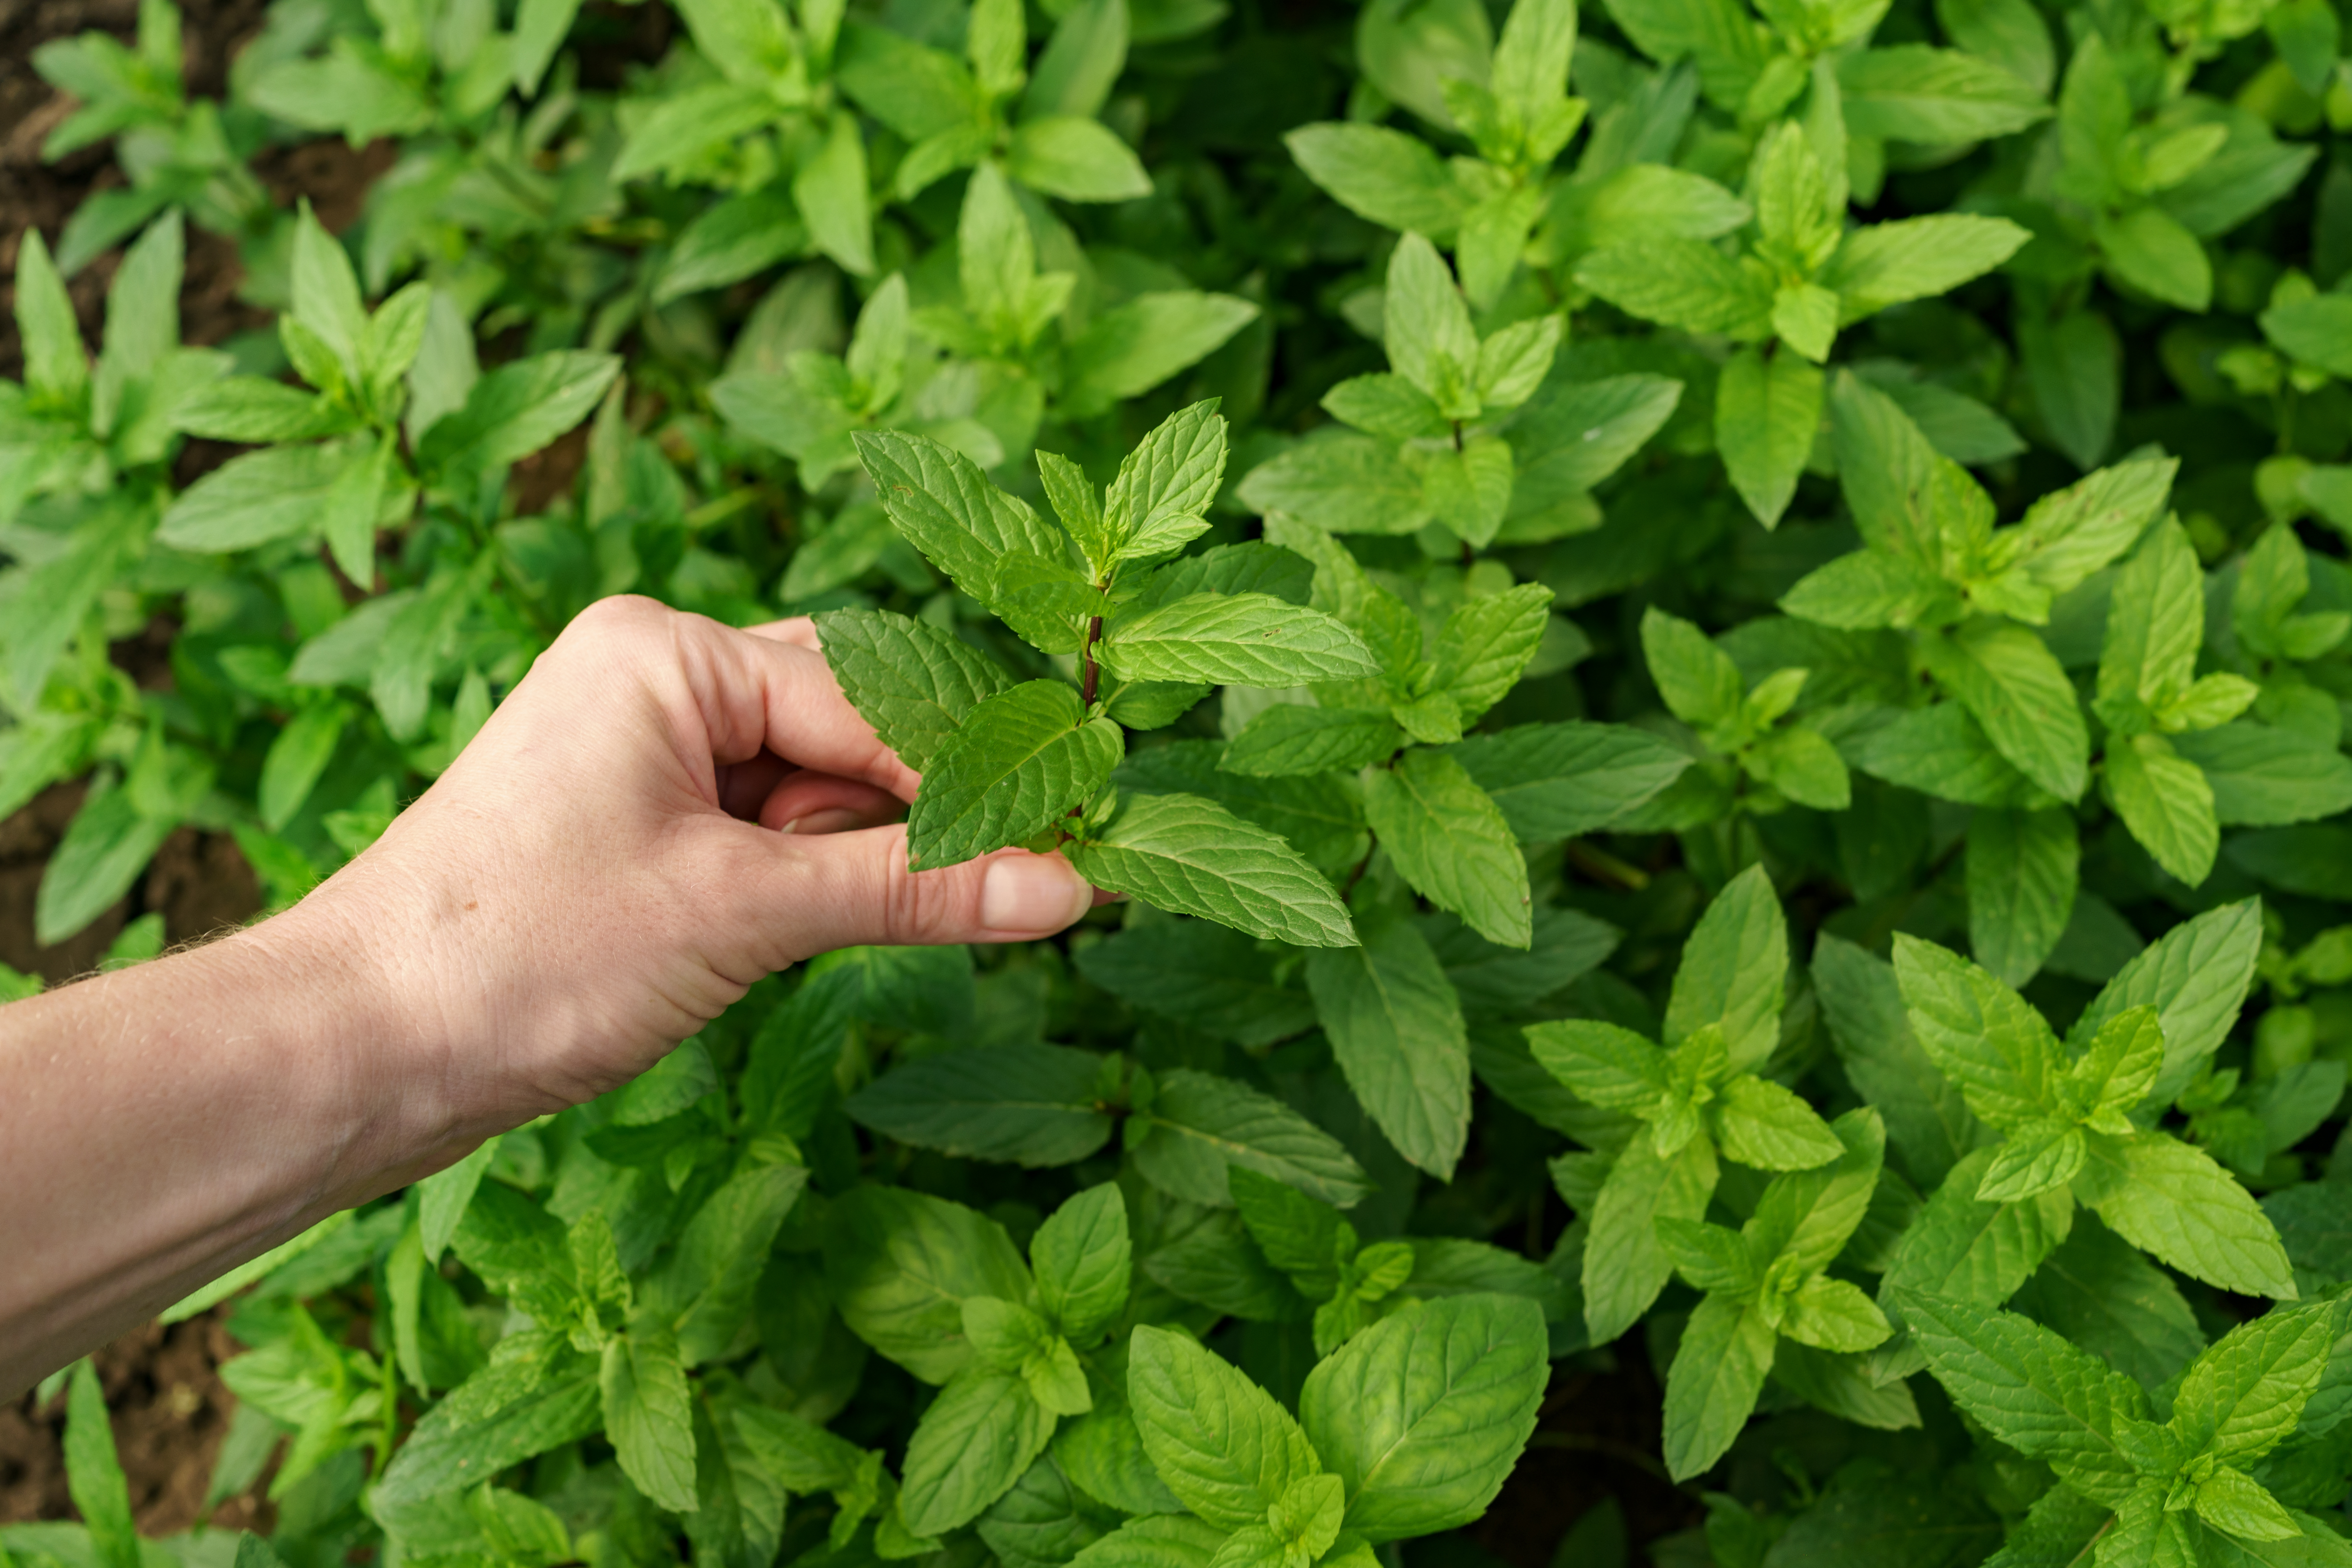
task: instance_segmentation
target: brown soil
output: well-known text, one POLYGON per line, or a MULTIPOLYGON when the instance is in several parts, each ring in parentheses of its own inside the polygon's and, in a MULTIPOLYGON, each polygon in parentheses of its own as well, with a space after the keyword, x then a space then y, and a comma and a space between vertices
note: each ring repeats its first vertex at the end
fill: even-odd
MULTIPOLYGON (((215 1373, 218 1362, 236 1352, 223 1325, 226 1307, 208 1315, 166 1328, 151 1324, 96 1352, 94 1362, 105 1394, 136 1524, 150 1538, 185 1529, 196 1522, 235 1403, 215 1373)), ((61 1458, 65 1400, 63 1394, 38 1407, 32 1394, 0 1411, 0 1524, 74 1518, 61 1458)), ((217 1527, 267 1529, 271 1510, 257 1481, 249 1495, 225 1500, 211 1517, 217 1527)))

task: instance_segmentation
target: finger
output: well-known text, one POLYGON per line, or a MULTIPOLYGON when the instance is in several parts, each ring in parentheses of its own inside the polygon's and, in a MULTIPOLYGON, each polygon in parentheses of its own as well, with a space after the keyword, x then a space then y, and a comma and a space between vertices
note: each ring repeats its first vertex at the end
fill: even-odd
POLYGON ((747 635, 799 646, 814 651, 822 651, 812 616, 797 616, 743 628, 747 635))
POLYGON ((719 765, 716 775, 719 805, 729 816, 742 821, 760 821, 762 808, 780 785, 801 771, 765 749, 747 761, 719 765))
POLYGON ((747 905, 738 916, 780 933, 791 961, 844 946, 992 942, 1032 940, 1062 931, 1093 908, 1094 890, 1063 858, 1009 848, 959 866, 916 873, 908 868, 905 826, 898 825, 820 836, 767 835, 761 874, 742 889, 747 905))
POLYGON ((756 819, 763 827, 807 834, 826 833, 879 826, 898 820, 905 814, 905 805, 887 792, 869 784, 802 770, 781 780, 759 807, 756 819))

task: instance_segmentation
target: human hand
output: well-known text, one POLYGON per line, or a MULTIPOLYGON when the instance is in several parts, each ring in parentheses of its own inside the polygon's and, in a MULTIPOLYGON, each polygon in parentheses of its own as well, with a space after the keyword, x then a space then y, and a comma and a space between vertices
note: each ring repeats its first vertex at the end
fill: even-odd
POLYGON ((741 632, 635 597, 593 605, 556 640, 446 773, 366 851, 282 919, 377 955, 383 983, 414 1025, 449 1133, 434 1163, 488 1134, 608 1090, 640 1073, 768 973, 838 946, 1025 940, 1054 933, 1084 914, 1095 894, 1064 858, 1010 849, 943 870, 909 873, 900 815, 919 782, 842 696, 805 618, 741 632))

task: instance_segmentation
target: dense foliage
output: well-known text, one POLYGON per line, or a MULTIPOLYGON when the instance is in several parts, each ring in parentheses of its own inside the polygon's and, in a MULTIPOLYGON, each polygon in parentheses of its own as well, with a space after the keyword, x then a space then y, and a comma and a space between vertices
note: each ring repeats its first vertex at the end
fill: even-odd
MULTIPOLYGON (((45 942, 111 909, 175 827, 230 832, 279 906, 369 844, 584 605, 628 591, 740 624, 808 612, 850 700, 925 778, 908 825, 918 867, 1027 843, 1132 896, 1057 942, 1007 951, 856 949, 772 979, 642 1079, 296 1240, 175 1310, 234 1301, 237 1398, 214 1500, 269 1482, 276 1536, 138 1542, 90 1373, 61 1373, 78 1524, 0 1529, 0 1563, 394 1564, 1260 1568, 1489 1562, 1471 1538, 1506 1481, 1590 1468, 1572 1431, 1526 1456, 1554 1379, 1609 1378, 1688 1503, 1657 1562, 1730 1567, 2352 1564, 2352 1162, 2330 1153, 2351 1055, 2352 165, 2322 155, 2352 108, 2331 0, 1367 0, 1357 15, 1189 0, 682 0, 660 58, 631 54, 632 14, 564 0, 276 0, 218 103, 187 93, 170 0, 144 0, 136 36, 52 43, 36 63, 79 103, 47 152, 111 141, 122 176, 18 252, 20 380, 0 391, 0 816, 59 779, 91 783, 39 889, 45 942), (268 148, 327 134, 397 147, 347 233, 273 204, 251 165, 268 148), (232 246, 275 330, 187 347, 176 310, 191 224, 232 246), (93 357, 66 281, 121 247, 93 357), (109 646, 163 616, 169 679, 135 680, 109 646)), ((1564 1568, 1621 1558, 1622 1521, 1604 1504, 1559 1546, 1564 1568)), ((161 948, 149 916, 113 957, 161 948)))

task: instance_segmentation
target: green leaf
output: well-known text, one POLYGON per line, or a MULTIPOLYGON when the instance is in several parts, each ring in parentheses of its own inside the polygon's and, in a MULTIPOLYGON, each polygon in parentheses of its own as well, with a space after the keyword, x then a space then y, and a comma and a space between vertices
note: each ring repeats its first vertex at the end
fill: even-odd
POLYGON ((1663 1219, 1701 1219, 1717 1184, 1717 1167, 1714 1149, 1706 1138, 1693 1138, 1672 1156, 1660 1156, 1651 1138, 1635 1137, 1616 1158, 1593 1205, 1582 1264, 1585 1319, 1591 1342, 1601 1345, 1618 1338, 1647 1311, 1672 1272, 1672 1264, 1657 1237, 1656 1222, 1663 1219))
POLYGON ((1693 333, 1718 333, 1738 340, 1760 339, 1770 332, 1770 284, 1746 271, 1711 245, 1697 239, 1661 237, 1617 242, 1589 253, 1577 266, 1575 277, 1578 285, 1633 315, 1693 333))
POLYGON ((912 769, 926 771, 934 754, 981 702, 1007 689, 1008 679, 990 658, 951 633, 922 621, 879 610, 845 609, 825 612, 814 618, 822 647, 844 693, 881 739, 912 769))
POLYGON ((1019 1372, 986 1370, 975 1362, 956 1373, 925 1411, 906 1449, 899 1504, 908 1529, 920 1536, 939 1535, 968 1523, 1006 1492, 1045 1449, 1055 1420, 1041 1407, 1019 1372))
POLYGON ((1650 673, 1669 710, 1686 723, 1702 728, 1728 722, 1738 715, 1746 688, 1737 665, 1696 626, 1652 606, 1643 612, 1641 626, 1643 647, 1650 673))
POLYGON ((2080 1215, 2065 1243, 2034 1271, 2015 1298, 2015 1308, 2103 1358, 2146 1387, 2158 1387, 2169 1382, 2205 1348, 2205 1339, 2193 1312, 2170 1277, 2091 1215, 2080 1215))
POLYGON ((1601 827, 1657 796, 1693 763, 1689 753, 1647 732, 1627 726, 1568 721, 1520 726, 1494 734, 1469 737, 1448 750, 1502 810, 1515 835, 1526 844, 1549 843, 1601 827))
POLYGON ((975 1295, 1021 1300, 1030 1289, 1027 1272, 1001 1225, 962 1205, 903 1189, 860 1184, 835 1202, 827 1218, 824 1240, 825 1279, 843 1319, 861 1339, 929 1384, 943 1384, 967 1362, 961 1301, 975 1295))
POLYGON ((2100 775, 2105 794, 2130 832, 2165 870, 2192 887, 2202 883, 2212 868, 2220 840, 2212 789, 2202 771, 2178 755, 2163 736, 2116 737, 2105 756, 2100 775))
POLYGON ((1212 799, 1257 826, 1282 835, 1313 863, 1331 869, 1354 864, 1364 853, 1364 817, 1357 792, 1328 775, 1261 779, 1221 768, 1224 749, 1213 741, 1175 741, 1138 752, 1112 776, 1118 788, 1150 794, 1188 794, 1212 799))
POLYGON ((1981 617, 1965 624, 1950 635, 1924 637, 1916 646, 1927 670, 1969 710, 1999 752, 2036 785, 2064 801, 2079 798, 2087 781, 2089 740, 2074 689, 2041 637, 2024 627, 1981 617))
POLYGON ((1879 1184, 1886 1140, 1884 1126, 1874 1110, 1864 1109, 1845 1113, 1822 1130, 1836 1151, 1814 1168, 1777 1177, 1767 1185, 1742 1234, 1752 1257, 1804 1274, 1818 1273, 1837 1258, 1858 1226, 1863 1224, 1879 1184))
POLYGON ((2139 1005, 2156 1006, 2166 1044, 2165 1063, 2147 1096, 2148 1103, 2168 1104, 2217 1050, 2236 1018, 2253 979, 2263 941, 2260 902, 2249 900, 2213 909, 2175 927, 2126 964, 2091 1003, 2071 1029, 2070 1041, 2079 1050, 2117 1016, 2139 1005))
POLYGON ((1778 1084, 1751 1076, 1740 1076, 1725 1085, 1716 1109, 1717 1138, 1725 1156, 1760 1170, 1805 1171, 1839 1157, 1843 1147, 1827 1124, 1800 1096, 1778 1084))
POLYGON ((1467 306, 1445 264, 1426 238, 1408 232, 1391 254, 1387 272, 1382 339, 1392 366, 1431 398, 1444 416, 1456 420, 1474 417, 1480 408, 1475 388, 1478 345, 1467 306))
POLYGON ((955 864, 1036 836, 1096 795, 1123 755, 1123 732, 1108 719, 1087 719, 1077 693, 1056 679, 1028 681, 981 701, 933 752, 908 817, 909 866, 918 870, 955 864))
POLYGON ((2269 826, 2308 821, 2352 808, 2352 758, 2286 730, 2241 721, 2201 731, 2171 736, 2173 749, 2200 770, 2212 792, 2216 816, 2223 825, 2269 826))
POLYGON ((2307 1401, 2319 1384, 2335 1342, 2341 1308, 2335 1302, 2317 1302, 2305 1308, 2274 1308, 2260 1319, 2238 1325, 2195 1361, 2183 1377, 2172 1403, 2172 1424, 2192 1456, 2208 1456, 2227 1465, 2244 1467, 2265 1455, 2294 1433, 2307 1401))
POLYGON ((1320 950, 1309 955, 1306 975, 1319 1016, 1349 1089, 1405 1159, 1444 1180, 1449 1179, 1465 1146, 1469 1118, 1470 1079, 1467 1035, 1457 998, 1425 939, 1411 924, 1391 916, 1375 920, 1361 929, 1363 946, 1320 950))
POLYGON ((1230 1171, 1238 1167, 1283 1182, 1324 1203, 1346 1207, 1373 1191, 1371 1180, 1338 1141, 1283 1102, 1227 1078, 1181 1068, 1161 1074, 1149 1111, 1137 1117, 1147 1131, 1131 1150, 1139 1171, 1157 1187, 1191 1202, 1216 1205, 1231 1203, 1230 1171))
POLYGON ((1339 946, 1352 942, 1355 928, 1328 881, 1279 837, 1244 822, 1213 802, 1185 795, 1129 796, 1108 828, 1066 851, 1080 873, 1100 889, 1127 892, 1161 910, 1207 918, 1255 936, 1314 947, 1339 946))
POLYGON ((1084 1346, 1110 1327, 1127 1306, 1132 1254, 1126 1202, 1118 1185, 1107 1183, 1089 1188, 1069 1200, 1049 1216, 1032 1242, 1031 1254, 1040 1308, 1066 1339, 1084 1346))
POLYGON ((1789 962, 1786 923, 1769 878, 1759 865, 1741 873, 1710 904, 1685 943, 1666 1010, 1664 1038, 1672 1047, 1711 1024, 1721 1027, 1731 1072, 1752 1071, 1768 1058, 1778 1042, 1779 1020, 1789 962))
POLYGON ((15 281, 15 314, 23 348, 25 385, 37 407, 59 413, 79 414, 88 395, 91 370, 73 307, 37 227, 27 227, 20 246, 15 281))
POLYGON ((1501 811, 1454 758, 1442 752, 1418 748, 1406 751, 1392 768, 1369 773, 1364 786, 1365 818, 1404 879, 1440 908, 1453 910, 1490 941, 1510 947, 1528 948, 1532 932, 1527 868, 1501 811))
POLYGON ((2019 1203, 2000 1204, 1979 1201, 1976 1194, 1997 1151, 1987 1146, 1971 1152, 1955 1165, 1942 1185, 1936 1189, 1906 1234, 1886 1273, 1888 1289, 1915 1289, 1986 1308, 2007 1300, 2071 1232, 2074 1208, 2073 1196, 2062 1189, 2019 1203))
POLYGON ((1007 172, 1023 184, 1045 194, 1075 202, 1122 202, 1151 195, 1151 181, 1133 152, 1109 128, 1089 117, 1065 114, 1027 121, 1014 129, 1007 156, 1007 172))
POLYGON ((1160 1479, 1188 1509, 1210 1523, 1230 1531, 1259 1523, 1296 1479, 1320 1472, 1320 1465, 1301 1427, 1273 1399, 1238 1370, 1183 1334, 1143 1324, 1132 1337, 1129 1377, 1130 1399, 1145 1447, 1160 1479))
POLYGON ((1108 628, 1097 650, 1105 668, 1129 679, 1215 682, 1278 688, 1378 675, 1379 666, 1357 633, 1331 616, 1262 594, 1195 594, 1119 621, 1108 628))
POLYGON ((492 369, 473 384, 460 407, 434 423, 415 447, 420 468, 445 472, 459 468, 480 471, 513 463, 537 451, 579 424, 597 404, 620 372, 618 356, 577 350, 538 354, 492 369))
MULTIPOLYGON (((1181 546, 1208 528, 1205 516, 1222 484, 1226 460, 1226 425, 1217 413, 1218 400, 1211 399, 1189 405, 1155 426, 1125 458, 1104 500, 1104 517, 1118 560, 1149 559, 1181 546)), ((1204 580, 1199 586, 1232 594, 1244 588, 1240 583, 1210 583, 1204 580)))
POLYGON ((2244 1188, 2205 1152, 2162 1133, 2149 1132, 2125 1139, 2092 1135, 2088 1161, 2076 1184, 2077 1194, 2117 1235, 2191 1277, 2238 1293, 2291 1300, 2297 1295, 2285 1252, 2273 1226, 2244 1188))
POLYGON ((1525 1031, 1534 1059, 1580 1100, 1605 1110, 1636 1113, 1656 1106, 1670 1089, 1669 1058, 1656 1046, 1631 1031, 1599 1020, 1566 1020, 1529 1026, 1525 1031))
POLYGON ((1971 946, 1979 963, 2006 984, 2020 985, 2031 979, 2058 943, 2072 918, 2078 879, 2079 841, 2074 817, 2063 810, 2025 811, 1983 808, 1970 816, 1966 841, 1965 871, 1971 946))
POLYGON ((2263 1488, 2241 1470, 2224 1468, 2217 1471, 2197 1486, 2195 1507, 2200 1520, 2239 1540, 2250 1542, 2282 1542, 2298 1539, 2305 1532, 2290 1513, 2263 1488))
POLYGON ((1384 712, 1354 710, 1313 708, 1285 703, 1267 708, 1251 719, 1225 747, 1220 764, 1226 771, 1250 776, 1282 776, 1355 770, 1387 759, 1405 742, 1402 731, 1384 712))
POLYGON ((1077 969, 1086 979, 1137 1006, 1177 1019, 1204 1032, 1248 1047, 1263 1047, 1314 1027, 1313 1005, 1302 990, 1277 982, 1272 956, 1244 934, 1205 921, 1180 921, 1131 928, 1082 949, 1076 956, 1077 969))
POLYGON ((2116 1447, 2116 1427, 2122 1420, 2146 1420, 2148 1405, 2138 1385, 2046 1329, 2021 1317, 1907 1290, 1896 1299, 1937 1378, 1958 1405, 1999 1440, 2052 1465, 2066 1483, 2096 1500, 2116 1507, 2138 1482, 2137 1467, 2116 1447))
POLYGON ((1060 558, 1066 547, 1061 536, 1023 502, 994 488, 970 458, 929 437, 894 432, 860 431, 854 437, 860 459, 873 480, 894 526, 961 588, 985 604, 994 605, 993 588, 997 562, 1010 552, 1027 552, 1050 561, 1060 558))
POLYGON ((151 816, 141 812, 129 788, 118 788, 91 795, 73 818, 43 870, 35 902, 35 940, 42 946, 53 945, 80 931, 122 897, 178 825, 177 816, 151 816))
POLYGON ((1287 513, 1315 528, 1334 532, 1384 534, 1413 533, 1430 519, 1420 475, 1406 464, 1393 445, 1370 437, 1337 432, 1302 442, 1248 472, 1235 493, 1241 501, 1263 514, 1287 513))
POLYGON ((902 1063, 848 1099, 842 1108, 857 1122, 899 1141, 963 1157, 1003 1161, 1033 1167, 1074 1163, 1098 1150, 1112 1134, 1112 1120, 1098 1106, 1103 1059, 1091 1053, 1046 1045, 1008 1045, 949 1052, 902 1063))
POLYGON ((1258 306, 1234 295, 1188 291, 1143 293, 1097 315, 1068 346, 1066 358, 1074 395, 1108 401, 1138 396, 1214 352, 1258 316, 1258 306))
POLYGON ((142 1549, 132 1520, 126 1479, 116 1449, 102 1390, 91 1363, 86 1358, 74 1363, 68 1382, 64 1450, 68 1493, 88 1529, 96 1559, 105 1568, 137 1568, 142 1561, 142 1549))
POLYGON ((156 536, 159 542, 178 549, 205 552, 225 552, 249 549, 316 528, 352 456, 344 446, 328 443, 270 447, 233 458, 183 491, 165 511, 156 536))
POLYGON ((1796 353, 1778 353, 1768 361, 1755 349, 1744 349, 1726 363, 1717 388, 1715 437, 1731 482, 1756 519, 1769 529, 1778 523, 1793 497, 1797 480, 1812 449, 1822 419, 1825 382, 1820 369, 1796 353))
MULTIPOLYGON (((1953 39, 1969 52, 1909 44, 1857 50, 1837 60, 1837 76, 1846 129, 1849 134, 1938 146, 2009 136, 2049 116, 2043 92, 1957 32, 1953 39)), ((2045 26, 2039 45, 2045 61, 2050 48, 2045 26)))
POLYGON ((2202 313, 2210 304, 2213 282, 2211 264, 2196 236, 2168 213, 2155 205, 2140 205, 2116 216, 2102 216, 2095 223, 2094 237, 2112 275, 2129 288, 2180 310, 2202 313))
POLYGON ((1776 1337, 1758 1307, 1711 1294, 1691 1313, 1669 1372, 1665 1392, 1664 1452, 1669 1473, 1679 1481, 1706 1472, 1728 1450, 1753 1410, 1773 1361, 1776 1337))
POLYGON ((1203 1520, 1185 1515, 1157 1515, 1131 1518, 1118 1530, 1083 1550, 1072 1561, 1072 1568, 1208 1568, 1228 1532, 1203 1520))
POLYGON ((602 1402, 605 1431, 625 1476, 649 1500, 668 1510, 688 1514, 700 1507, 695 1484, 696 1445, 692 1419, 692 1401, 675 1342, 667 1334, 635 1327, 604 1344, 601 1378, 602 1402))
POLYGON ((1433 152, 1419 138, 1382 126, 1344 122, 1321 122, 1299 126, 1285 133, 1284 143, 1307 177, 1355 214, 1387 228, 1443 238, 1450 236, 1469 206, 1469 197, 1433 152))
POLYGON ((525 1459, 593 1433, 601 1425, 598 1363, 572 1350, 562 1338, 540 1330, 506 1336, 493 1348, 488 1363, 420 1417, 389 1466, 374 1494, 388 1508, 475 1485, 525 1459))
POLYGON ((1933 944, 1898 933, 1895 946, 1895 968, 1916 1037, 1937 1068, 1960 1089, 1974 1114, 2002 1129, 2037 1120, 2054 1102, 2053 1080, 2063 1067, 2057 1041, 2041 1015, 1988 971, 1933 944))
MULTIPOLYGON (((835 116, 832 130, 794 174, 792 184, 793 198, 814 247, 853 274, 865 277, 876 271, 871 217, 868 205, 869 179, 861 127, 852 116, 835 116)), ((775 14, 776 6, 758 8, 775 14)))
POLYGON ((1475 1522, 1496 1496, 1532 1432, 1549 1372, 1540 1307, 1524 1297, 1475 1294, 1433 1300, 1418 1310, 1382 1319, 1315 1367, 1299 1395, 1300 1422, 1316 1450, 1347 1489, 1345 1528, 1372 1542, 1424 1535, 1475 1522))
POLYGON ((1821 283, 1841 295, 1842 314, 1849 320, 1872 313, 1892 304, 1944 294, 2002 264, 2032 237, 2028 230, 2005 219, 1959 215, 1938 215, 1852 228, 1821 275, 1821 283))

